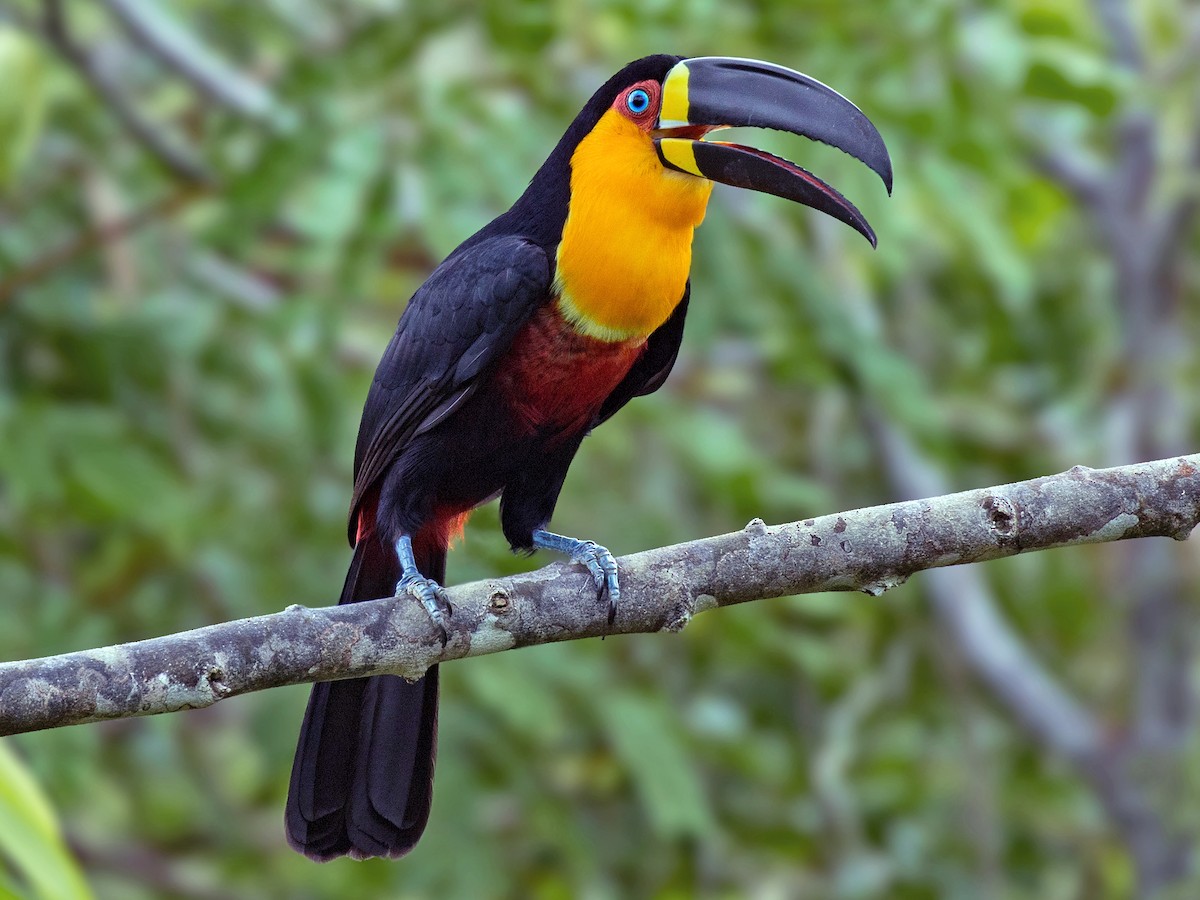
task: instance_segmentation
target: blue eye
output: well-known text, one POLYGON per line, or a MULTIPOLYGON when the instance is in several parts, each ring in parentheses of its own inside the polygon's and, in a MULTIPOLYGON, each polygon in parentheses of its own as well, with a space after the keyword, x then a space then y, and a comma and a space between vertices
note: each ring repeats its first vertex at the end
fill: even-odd
POLYGON ((630 92, 626 101, 627 108, 636 115, 642 114, 649 108, 650 102, 650 97, 648 91, 641 89, 637 89, 630 92))

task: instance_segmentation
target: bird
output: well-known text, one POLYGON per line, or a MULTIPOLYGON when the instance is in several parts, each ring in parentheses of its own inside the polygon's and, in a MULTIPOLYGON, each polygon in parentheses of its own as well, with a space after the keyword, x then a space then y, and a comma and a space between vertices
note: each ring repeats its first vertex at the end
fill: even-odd
MULTIPOLYGON (((445 640, 449 605, 444 591, 446 552, 473 509, 498 497, 503 535, 514 551, 555 550, 588 569, 596 585, 597 610, 612 622, 619 609, 621 579, 613 556, 602 544, 549 531, 550 520, 572 460, 585 436, 635 397, 655 392, 666 380, 679 351, 689 300, 693 233, 705 216, 714 182, 775 195, 821 211, 851 226, 875 245, 876 236, 862 213, 836 190, 793 162, 754 147, 707 139, 711 131, 744 126, 790 132, 841 149, 876 172, 891 195, 893 167, 879 131, 853 103, 812 77, 770 62, 730 57, 687 57, 659 54, 632 61, 603 84, 583 107, 511 208, 456 247, 410 298, 379 364, 365 403, 355 451, 348 537, 354 552, 339 603, 406 595, 421 603, 445 640)), ((438 711, 438 671, 435 665, 415 683, 393 674, 319 683, 312 688, 294 759, 284 819, 288 843, 314 860, 402 856, 412 850, 427 824, 431 807, 438 711)))

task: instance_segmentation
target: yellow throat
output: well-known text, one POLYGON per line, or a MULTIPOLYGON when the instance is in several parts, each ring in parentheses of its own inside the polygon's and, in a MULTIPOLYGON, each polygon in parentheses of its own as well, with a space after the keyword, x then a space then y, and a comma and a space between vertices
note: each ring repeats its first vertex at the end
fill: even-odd
POLYGON ((563 317, 582 333, 610 342, 645 337, 665 322, 681 299, 690 269, 693 232, 704 218, 712 182, 663 168, 648 133, 611 108, 576 148, 571 158, 570 207, 558 251, 555 284, 563 317))

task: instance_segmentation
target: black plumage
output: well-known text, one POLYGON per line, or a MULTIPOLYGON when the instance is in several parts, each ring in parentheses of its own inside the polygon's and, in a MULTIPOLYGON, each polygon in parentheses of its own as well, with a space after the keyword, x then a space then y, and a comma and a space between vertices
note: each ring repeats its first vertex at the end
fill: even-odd
MULTIPOLYGON (((787 197, 837 217, 874 242, 874 233, 860 212, 838 192, 798 166, 752 147, 701 140, 713 128, 743 125, 783 129, 837 146, 874 169, 891 191, 891 164, 881 136, 857 107, 815 79, 770 63, 721 57, 687 59, 662 55, 637 60, 613 76, 585 105, 512 208, 457 247, 410 300, 376 372, 359 427, 349 528, 354 554, 340 603, 391 595, 401 581, 438 622, 447 546, 472 508, 499 495, 503 534, 514 549, 553 548, 589 565, 613 616, 619 587, 615 561, 606 549, 546 531, 571 462, 585 435, 635 397, 659 389, 676 361, 687 311, 692 230, 702 220, 712 180, 787 197), (576 173, 581 178, 577 209, 571 196, 576 173)), ((286 815, 288 840, 315 859, 402 855, 414 846, 428 820, 432 791, 438 696, 436 667, 414 684, 389 675, 315 686, 295 757, 286 815)))
MULTIPOLYGON (((400 534, 413 535, 418 567, 424 576, 444 582, 445 550, 437 535, 421 537, 443 508, 468 509, 501 493, 504 535, 516 549, 530 549, 533 530, 548 521, 571 460, 588 428, 571 434, 529 433, 506 420, 505 403, 493 376, 523 327, 552 301, 554 256, 569 209, 570 154, 625 85, 644 78, 662 77, 679 57, 659 56, 638 61, 612 78, 586 105, 513 208, 456 248, 412 297, 382 358, 365 405, 355 455, 355 477, 349 528, 354 557, 339 603, 391 595, 401 574, 393 547, 400 534)), ((297 748, 285 817, 288 840, 295 848, 316 859, 403 855, 416 843, 429 816, 436 741, 438 667, 413 684, 391 675, 314 685, 297 748)), ((647 340, 646 347, 623 380, 597 404, 589 428, 608 418, 631 398, 659 388, 676 358, 687 304, 682 303, 674 316, 647 340)))

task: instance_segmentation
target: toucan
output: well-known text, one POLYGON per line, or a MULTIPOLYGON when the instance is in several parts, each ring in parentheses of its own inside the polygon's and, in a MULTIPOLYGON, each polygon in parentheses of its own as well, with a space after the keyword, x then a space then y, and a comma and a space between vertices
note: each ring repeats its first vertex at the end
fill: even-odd
MULTIPOLYGON (((550 520, 572 459, 585 436, 635 397, 657 391, 676 361, 688 306, 693 233, 704 217, 714 181, 794 200, 840 219, 875 244, 875 235, 863 215, 842 195, 805 169, 760 149, 705 138, 721 128, 744 126, 792 132, 843 150, 875 171, 891 193, 891 162, 879 132, 855 105, 816 79, 773 63, 737 58, 654 55, 629 63, 594 93, 511 208, 459 245, 411 297, 378 366, 365 404, 356 446, 348 534, 354 552, 339 603, 403 594, 420 602, 443 634, 449 608, 443 588, 447 549, 474 508, 499 496, 502 532, 514 551, 553 550, 588 568, 597 588, 597 612, 612 622, 619 609, 620 581, 614 558, 602 545, 549 531, 550 520)), ((311 691, 294 761, 285 816, 288 842, 311 859, 398 857, 414 848, 430 815, 437 727, 438 673, 436 665, 414 683, 392 674, 318 684, 311 691)))

